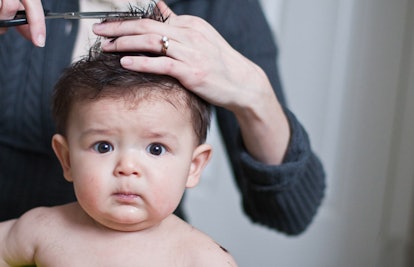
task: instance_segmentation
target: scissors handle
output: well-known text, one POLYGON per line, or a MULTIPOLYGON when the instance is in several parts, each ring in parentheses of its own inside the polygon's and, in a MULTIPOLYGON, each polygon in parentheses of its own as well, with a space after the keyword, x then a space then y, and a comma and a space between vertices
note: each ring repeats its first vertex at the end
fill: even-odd
MULTIPOLYGON (((11 27, 23 25, 28 23, 26 15, 26 12, 23 10, 19 11, 18 11, 13 19, 7 20, 0 20, 0 27, 11 27)), ((47 13, 46 9, 45 11, 44 10, 45 14, 47 13)))
MULTIPOLYGON (((57 13, 49 12, 49 10, 44 10, 45 19, 138 19, 143 17, 143 14, 135 14, 127 11, 121 12, 117 11, 99 12, 71 12, 57 13)), ((0 27, 12 27, 21 25, 28 24, 26 12, 23 10, 17 12, 14 18, 9 20, 0 20, 0 27)))

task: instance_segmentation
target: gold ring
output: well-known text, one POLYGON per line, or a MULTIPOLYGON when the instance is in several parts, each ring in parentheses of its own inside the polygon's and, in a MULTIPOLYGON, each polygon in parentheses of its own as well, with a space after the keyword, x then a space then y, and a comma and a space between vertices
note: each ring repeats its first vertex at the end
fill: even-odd
POLYGON ((161 53, 162 55, 166 55, 167 53, 167 52, 169 45, 169 38, 166 36, 162 36, 161 41, 162 45, 161 49, 161 53))

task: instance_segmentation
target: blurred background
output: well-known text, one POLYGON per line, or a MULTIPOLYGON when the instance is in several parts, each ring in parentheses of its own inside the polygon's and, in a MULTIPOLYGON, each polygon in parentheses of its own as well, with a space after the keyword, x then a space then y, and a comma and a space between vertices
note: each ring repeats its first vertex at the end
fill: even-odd
MULTIPOLYGON (((253 266, 359 267, 403 267, 414 266, 414 89, 414 0, 260 0, 280 49, 278 59, 281 75, 289 106, 308 130, 313 147, 324 163, 327 174, 327 194, 322 206, 309 229, 299 237, 289 237, 250 222, 241 210, 240 200, 226 165, 219 170, 220 175, 209 175, 209 170, 198 187, 188 191, 186 205, 191 223, 211 235, 232 253, 241 267, 253 266)), ((213 158, 218 164, 225 162, 224 153, 216 149, 213 158)))

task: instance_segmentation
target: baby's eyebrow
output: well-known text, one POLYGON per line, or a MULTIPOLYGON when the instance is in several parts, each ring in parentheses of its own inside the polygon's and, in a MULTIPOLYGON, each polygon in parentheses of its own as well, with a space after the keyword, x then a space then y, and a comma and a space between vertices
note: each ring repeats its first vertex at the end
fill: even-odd
POLYGON ((112 135, 116 133, 116 131, 115 130, 107 129, 93 128, 91 128, 86 130, 81 133, 81 137, 91 135, 112 135))
POLYGON ((143 136, 147 138, 164 138, 173 139, 175 140, 179 138, 174 134, 170 133, 172 132, 164 131, 150 130, 146 130, 145 132, 144 130, 143 136))
MULTIPOLYGON (((137 133, 137 137, 138 136, 142 138, 153 139, 168 139, 174 141, 178 140, 178 136, 168 131, 164 130, 157 130, 147 129, 140 133, 137 133)), ((114 129, 96 128, 89 128, 81 133, 81 137, 89 136, 94 135, 104 135, 108 136, 111 135, 115 135, 120 132, 114 129)))

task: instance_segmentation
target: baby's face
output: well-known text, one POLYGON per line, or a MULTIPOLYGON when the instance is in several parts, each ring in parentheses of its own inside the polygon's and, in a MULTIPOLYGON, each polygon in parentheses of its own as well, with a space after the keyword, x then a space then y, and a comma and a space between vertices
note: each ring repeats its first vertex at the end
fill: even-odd
POLYGON ((189 173, 196 141, 188 111, 178 110, 172 104, 162 100, 152 101, 146 100, 133 105, 123 100, 103 99, 91 103, 75 105, 69 117, 67 136, 69 148, 71 169, 66 178, 74 183, 77 198, 80 204, 88 214, 100 223, 110 228, 126 231, 139 230, 155 224, 173 212, 177 206, 188 183, 189 173))

